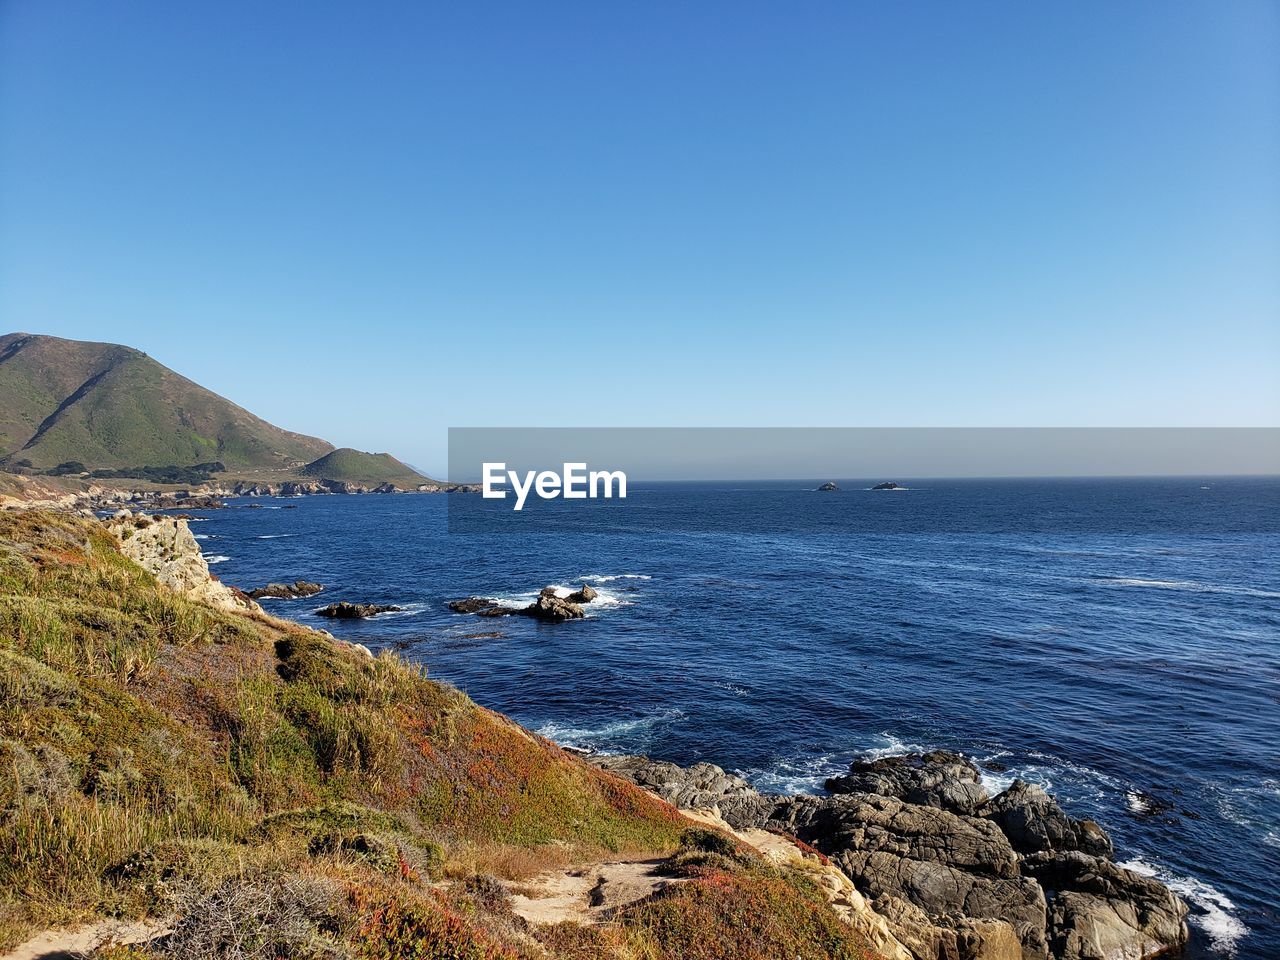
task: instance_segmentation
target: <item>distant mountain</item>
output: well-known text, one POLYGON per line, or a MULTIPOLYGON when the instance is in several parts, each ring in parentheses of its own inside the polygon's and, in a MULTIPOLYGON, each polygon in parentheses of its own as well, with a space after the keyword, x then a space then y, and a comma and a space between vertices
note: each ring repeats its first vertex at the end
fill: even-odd
POLYGON ((428 482, 428 478, 386 453, 366 453, 350 448, 338 448, 302 468, 301 473, 307 476, 320 479, 371 484, 376 483, 391 483, 401 487, 409 487, 428 482))
POLYGON ((220 463, 228 475, 272 472, 367 483, 416 483, 426 479, 392 457, 336 449, 325 440, 280 429, 171 370, 139 351, 125 346, 18 333, 0 337, 0 467, 28 467, 39 472, 66 463, 82 464, 87 470, 127 470, 220 463))

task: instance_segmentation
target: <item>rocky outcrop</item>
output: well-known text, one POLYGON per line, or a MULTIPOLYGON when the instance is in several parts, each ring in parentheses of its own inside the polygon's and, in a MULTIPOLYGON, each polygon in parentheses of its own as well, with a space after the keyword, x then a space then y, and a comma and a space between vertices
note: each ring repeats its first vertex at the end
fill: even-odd
POLYGON ((905 489, 902 486, 895 482, 881 482, 870 488, 873 490, 890 490, 905 489))
POLYGON ((1017 780, 1006 790, 981 808, 980 815, 993 820, 1010 840, 1016 850, 1024 854, 1059 851, 1080 851, 1096 857, 1112 857, 1113 848, 1110 838, 1098 824, 1091 820, 1078 820, 1067 816, 1055 800, 1039 786, 1017 780))
POLYGON ((836 492, 840 489, 834 481, 828 481, 816 488, 818 492, 836 492))
POLYGON ((122 508, 106 525, 121 542, 121 552, 155 576, 159 584, 194 599, 224 610, 261 612, 261 608, 244 594, 220 582, 212 575, 186 520, 170 517, 135 514, 122 508))
POLYGON ((578 591, 565 591, 553 586, 544 587, 534 602, 522 608, 505 605, 496 599, 474 596, 448 602, 447 606, 454 612, 489 617, 520 615, 527 616, 546 622, 561 622, 585 617, 583 606, 598 598, 598 592, 585 583, 578 591))
POLYGON ((282 599, 293 599, 309 597, 319 593, 324 589, 321 584, 299 580, 291 584, 275 583, 270 583, 264 587, 247 591, 247 596, 256 600, 265 598, 282 599))
POLYGON ((649 790, 680 809, 712 812, 737 829, 759 828, 765 825, 777 803, 777 798, 763 796, 744 780, 711 763, 698 763, 686 768, 641 756, 615 756, 601 755, 591 758, 599 765, 649 790))
POLYGON ((502 607, 497 599, 473 596, 464 599, 449 601, 447 605, 454 612, 466 614, 476 614, 487 613, 491 615, 508 615, 518 612, 516 608, 502 607))
POLYGON ((566 597, 560 597, 554 587, 546 587, 532 604, 520 611, 525 615, 547 622, 561 622, 572 619, 581 619, 586 616, 581 604, 573 602, 566 597))
POLYGON ((1186 939, 1187 906, 1163 884, 1103 858, 1076 851, 1061 853, 1038 853, 1024 859, 1024 868, 1052 893, 1049 916, 1050 946, 1054 957, 1064 960, 1117 960, 1153 956, 1186 939))
POLYGON ((825 788, 834 793, 870 793, 899 798, 913 804, 935 807, 961 814, 972 815, 990 799, 982 784, 980 770, 960 754, 940 750, 921 755, 890 756, 870 761, 856 761, 851 764, 849 774, 829 779, 825 788))
POLYGON ((393 605, 383 605, 363 603, 337 602, 316 610, 317 615, 335 619, 358 619, 372 617, 382 613, 399 611, 404 608, 393 605))
MULTIPOLYGON (((409 488, 399 486, 392 482, 368 483, 341 480, 316 479, 310 480, 285 481, 280 483, 243 481, 235 483, 225 495, 251 497, 288 497, 324 495, 390 494, 408 492, 409 488)), ((478 485, 429 482, 412 486, 412 492, 473 492, 479 490, 478 485)))
POLYGON ((871 909, 885 920, 895 939, 907 949, 915 960, 970 958, 977 960, 1024 960, 1024 949, 1012 925, 1004 920, 984 920, 952 915, 941 926, 922 909, 903 899, 886 895, 875 898, 871 903, 871 909))
POLYGON ((1162 884, 1111 862, 1111 841, 1095 822, 1069 818, 1045 791, 1019 781, 995 797, 988 797, 976 766, 958 753, 937 752, 853 763, 849 774, 830 781, 834 796, 763 796, 743 780, 705 762, 687 768, 642 757, 598 757, 595 762, 687 810, 711 811, 737 830, 779 829, 824 853, 847 876, 917 960, 1142 960, 1186 942, 1186 906, 1162 884))

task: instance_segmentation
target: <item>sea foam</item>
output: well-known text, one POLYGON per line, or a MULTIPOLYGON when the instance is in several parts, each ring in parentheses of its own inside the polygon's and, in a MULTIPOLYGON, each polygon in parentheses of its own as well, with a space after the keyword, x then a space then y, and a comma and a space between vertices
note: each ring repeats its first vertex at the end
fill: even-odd
POLYGON ((1249 929, 1236 915, 1236 906, 1232 900, 1213 886, 1201 880, 1172 873, 1164 867, 1147 862, 1138 855, 1118 865, 1141 875, 1158 879, 1194 907, 1190 921, 1205 932, 1214 951, 1225 956, 1233 956, 1236 952, 1239 941, 1249 934, 1249 929))

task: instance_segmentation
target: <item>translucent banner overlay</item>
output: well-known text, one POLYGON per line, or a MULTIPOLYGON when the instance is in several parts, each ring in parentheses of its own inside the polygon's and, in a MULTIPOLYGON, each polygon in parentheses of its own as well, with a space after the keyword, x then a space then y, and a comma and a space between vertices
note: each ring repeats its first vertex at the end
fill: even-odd
POLYGON ((1280 428, 989 429, 763 428, 452 428, 449 432, 449 480, 478 486, 449 496, 450 533, 657 533, 663 531, 898 534, 965 533, 1199 534, 1280 533, 1280 428), (489 498, 478 488, 488 477, 489 498))

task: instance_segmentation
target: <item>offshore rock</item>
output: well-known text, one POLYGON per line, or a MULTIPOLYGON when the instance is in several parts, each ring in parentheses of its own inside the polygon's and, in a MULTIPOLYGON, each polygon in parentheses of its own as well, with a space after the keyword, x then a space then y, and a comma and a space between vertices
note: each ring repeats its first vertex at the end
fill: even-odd
POLYGON ((519 612, 539 620, 550 622, 561 622, 572 619, 581 619, 585 617, 585 612, 580 604, 572 602, 555 594, 553 588, 546 588, 534 603, 519 612), (546 590, 553 590, 549 594, 546 590))
POLYGON ((404 608, 393 605, 382 605, 362 603, 336 602, 316 611, 317 615, 338 619, 358 619, 371 617, 382 613, 399 611, 404 608))
POLYGON ((264 587, 248 591, 247 596, 254 599, 270 598, 279 599, 293 599, 309 597, 319 593, 324 589, 321 584, 299 580, 292 584, 270 583, 264 587))
POLYGON ((516 608, 501 604, 497 599, 474 596, 448 602, 447 606, 454 612, 489 617, 524 615, 546 622, 561 622, 572 619, 581 619, 586 616, 582 607, 596 599, 599 594, 589 585, 585 584, 578 590, 560 595, 560 589, 553 586, 544 587, 535 601, 524 608, 516 608))

